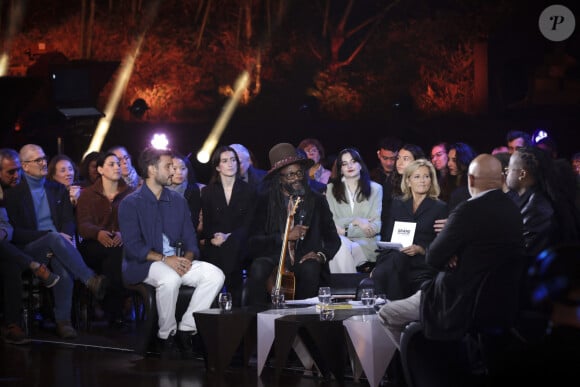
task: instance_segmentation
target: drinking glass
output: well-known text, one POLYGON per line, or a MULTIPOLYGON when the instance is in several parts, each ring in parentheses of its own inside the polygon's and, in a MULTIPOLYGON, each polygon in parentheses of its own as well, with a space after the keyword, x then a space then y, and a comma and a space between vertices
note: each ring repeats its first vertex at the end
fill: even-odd
POLYGON ((285 297, 284 292, 279 289, 278 289, 273 288, 271 294, 271 301, 274 308, 283 308, 285 304, 285 297))
POLYGON ((362 290, 361 301, 362 301, 362 305, 366 306, 371 307, 374 305, 375 299, 374 294, 374 290, 371 288, 366 288, 362 290))
POLYGON ((334 314, 335 314, 333 306, 329 303, 321 303, 320 306, 320 320, 323 321, 329 321, 334 319, 334 314))
POLYGON ((219 294, 218 298, 218 302, 219 308, 223 311, 231 311, 232 307, 232 297, 231 293, 228 292, 224 292, 219 294))
POLYGON ((331 291, 330 287, 325 286, 327 287, 319 287, 318 298, 320 303, 323 304, 330 304, 331 300, 331 291))

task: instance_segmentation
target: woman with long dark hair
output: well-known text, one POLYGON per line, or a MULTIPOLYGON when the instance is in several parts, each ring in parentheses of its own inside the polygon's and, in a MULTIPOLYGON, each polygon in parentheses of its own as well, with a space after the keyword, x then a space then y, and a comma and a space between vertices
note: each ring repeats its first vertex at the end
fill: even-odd
POLYGON ((450 146, 448 154, 448 166, 449 172, 448 183, 446 186, 447 192, 442 195, 445 197, 449 197, 448 206, 450 212, 460 203, 470 198, 470 196, 467 185, 468 181, 467 173, 469 165, 473 159, 477 156, 477 152, 469 145, 465 143, 457 142, 450 146))
POLYGON ((122 310, 123 306, 122 302, 125 294, 122 278, 123 241, 118 222, 118 208, 120 203, 133 189, 126 184, 121 175, 121 164, 117 156, 113 152, 102 154, 97 160, 97 169, 101 177, 90 186, 83 189, 78 201, 76 212, 79 234, 82 239, 79 245, 79 250, 88 266, 94 269, 97 273, 106 275, 110 282, 110 287, 103 301, 103 306, 108 315, 111 323, 121 323, 123 316, 122 310))
POLYGON ((339 153, 336 160, 336 174, 328 185, 326 196, 336 228, 341 240, 341 247, 329 264, 331 273, 351 273, 356 272, 358 267, 368 262, 373 264, 376 260, 376 252, 381 226, 382 192, 382 186, 370 180, 369 172, 358 151, 352 148, 346 148, 339 153))

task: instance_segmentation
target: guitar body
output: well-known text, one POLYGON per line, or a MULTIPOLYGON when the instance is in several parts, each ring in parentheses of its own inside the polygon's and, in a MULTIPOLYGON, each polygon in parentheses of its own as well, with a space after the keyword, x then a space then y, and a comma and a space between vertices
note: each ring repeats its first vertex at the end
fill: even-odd
POLYGON ((286 272, 282 273, 280 290, 284 293, 285 297, 285 299, 290 300, 294 300, 295 292, 295 277, 294 273, 290 272, 286 272))
POLYGON ((286 271, 280 274, 278 271, 278 266, 276 266, 268 279, 267 286, 267 290, 271 295, 272 290, 276 288, 276 281, 278 276, 280 276, 280 292, 282 292, 287 300, 294 300, 295 292, 295 277, 293 272, 286 271))

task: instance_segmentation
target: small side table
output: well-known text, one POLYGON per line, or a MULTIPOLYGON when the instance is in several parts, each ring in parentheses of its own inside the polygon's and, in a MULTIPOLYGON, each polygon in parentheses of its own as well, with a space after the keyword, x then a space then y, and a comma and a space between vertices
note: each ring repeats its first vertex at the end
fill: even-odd
POLYGON ((335 310, 335 319, 328 321, 321 321, 318 313, 312 314, 304 314, 286 315, 275 320, 275 348, 276 358, 275 365, 277 378, 285 363, 290 350, 297 337, 304 343, 318 368, 325 377, 332 375, 341 383, 344 379, 344 368, 347 358, 347 351, 345 337, 345 329, 343 325, 343 320, 355 315, 367 313, 365 309, 350 309, 348 310, 335 310))
POLYGON ((231 311, 225 312, 218 309, 210 309, 194 312, 194 316, 198 331, 202 339, 205 346, 206 367, 208 371, 221 373, 228 367, 236 351, 243 344, 243 354, 244 366, 247 366, 251 353, 255 350, 256 336, 256 315, 261 309, 245 307, 241 308, 233 308, 231 311))
MULTIPOLYGON (((299 308, 284 308, 264 310, 257 315, 257 329, 259 333, 257 340, 257 373, 259 377, 263 370, 275 338, 275 320, 283 316, 301 314, 317 314, 316 310, 314 306, 299 308)), ((307 370, 311 370, 314 365, 314 361, 306 349, 303 343, 297 338, 292 344, 301 362, 307 370)))
POLYGON ((345 327, 348 334, 348 345, 355 381, 357 381, 363 370, 371 387, 378 387, 384 375, 388 366, 394 355, 396 348, 393 342, 389 339, 376 314, 367 315, 353 316, 343 321, 345 327))

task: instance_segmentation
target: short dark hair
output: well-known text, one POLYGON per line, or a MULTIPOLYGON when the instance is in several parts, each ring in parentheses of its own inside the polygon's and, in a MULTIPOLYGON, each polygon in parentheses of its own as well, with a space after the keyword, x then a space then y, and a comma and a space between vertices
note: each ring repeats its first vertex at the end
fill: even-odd
POLYGON ((398 152, 402 145, 402 141, 397 138, 391 137, 385 137, 381 139, 380 138, 378 150, 383 149, 388 150, 392 152, 398 152))
POLYGON ((522 138, 524 141, 524 146, 531 146, 531 135, 526 132, 521 131, 517 130, 510 130, 506 135, 506 142, 510 142, 518 138, 522 138))
POLYGON ((148 166, 156 166, 162 156, 168 156, 173 157, 173 152, 170 150, 153 148, 153 147, 146 148, 140 153, 138 161, 139 171, 140 176, 144 179, 147 179, 148 175, 148 166))
POLYGON ((10 148, 3 148, 1 149, 0 150, 0 171, 2 168, 2 163, 3 159, 16 160, 20 161, 19 153, 15 150, 10 148))

